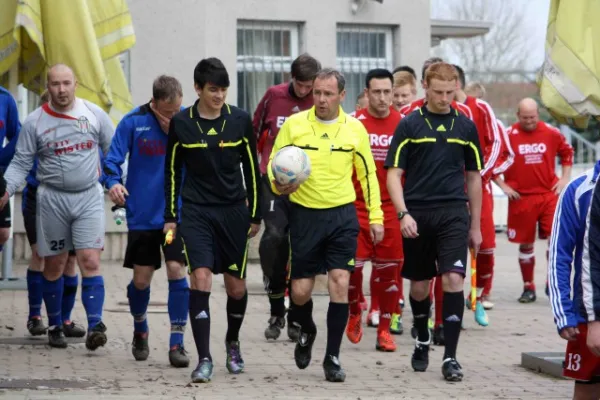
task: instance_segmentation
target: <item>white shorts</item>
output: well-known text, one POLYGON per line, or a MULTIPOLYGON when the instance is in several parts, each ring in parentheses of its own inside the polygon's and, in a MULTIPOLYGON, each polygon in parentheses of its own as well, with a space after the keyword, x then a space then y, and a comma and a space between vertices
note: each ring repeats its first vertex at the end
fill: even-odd
POLYGON ((36 219, 36 227, 38 252, 41 257, 57 255, 68 251, 72 249, 76 250, 85 249, 102 249, 104 245, 105 229, 104 196, 102 186, 98 183, 81 192, 71 192, 63 191, 44 185, 40 185, 37 192, 36 219))

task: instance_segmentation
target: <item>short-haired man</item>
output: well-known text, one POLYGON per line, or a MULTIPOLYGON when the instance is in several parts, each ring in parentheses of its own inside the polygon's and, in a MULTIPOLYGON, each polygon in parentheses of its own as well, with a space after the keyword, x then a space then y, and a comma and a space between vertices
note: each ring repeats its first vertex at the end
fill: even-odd
POLYGON ((484 99, 486 92, 485 86, 480 82, 469 82, 464 86, 464 90, 467 95, 470 96, 480 99, 484 99))
POLYGON ((443 377, 449 381, 460 381, 463 377, 462 369, 456 358, 456 353, 464 308, 463 287, 467 261, 468 245, 477 252, 481 242, 480 222, 481 200, 481 171, 483 164, 476 126, 473 122, 450 106, 455 95, 458 76, 455 67, 445 63, 437 63, 428 68, 426 75, 427 103, 423 107, 404 118, 397 127, 385 163, 388 168, 387 186, 400 220, 403 237, 404 255, 403 277, 411 280, 410 301, 417 333, 416 345, 412 358, 412 366, 415 371, 424 371, 428 368, 431 336, 428 326, 428 315, 431 303, 429 281, 436 276, 441 276, 443 284, 443 310, 445 345, 442 368, 443 377), (401 181, 405 177, 404 188, 401 181))
POLYGON ((537 231, 540 239, 549 239, 558 196, 569 181, 573 162, 573 148, 566 142, 565 138, 558 129, 540 120, 537 101, 526 97, 519 104, 517 115, 519 120, 509 130, 510 144, 515 151, 515 163, 504 172, 504 179, 496 176, 495 181, 509 198, 507 233, 510 242, 519 244, 519 252, 518 259, 521 270, 524 288, 518 302, 529 303, 536 301, 536 289, 534 279, 534 269, 535 265, 534 246, 537 231), (561 159, 562 169, 561 179, 555 173, 557 156, 561 159))
POLYGON ((398 281, 403 259, 401 242, 402 238, 395 211, 386 188, 387 173, 383 165, 388 150, 391 137, 402 116, 391 105, 393 75, 386 69, 373 69, 366 74, 364 94, 369 100, 369 108, 357 112, 355 116, 365 127, 369 135, 371 149, 376 167, 384 216, 384 240, 375 245, 371 236, 369 220, 369 211, 366 206, 365 199, 360 183, 354 177, 354 182, 357 198, 355 202, 360 228, 355 263, 355 269, 350 278, 349 297, 350 314, 346 334, 351 343, 358 343, 363 335, 360 301, 360 289, 362 288, 364 263, 370 261, 372 266, 371 275, 371 325, 373 325, 373 314, 378 313, 376 349, 380 351, 396 351, 396 344, 390 333, 402 334, 401 312, 399 305, 402 289, 398 281))
POLYGON ((357 97, 355 111, 359 111, 367 108, 369 104, 368 102, 368 98, 365 94, 364 92, 360 92, 357 97))
POLYGON ((393 98, 392 103, 397 112, 403 107, 411 103, 416 100, 417 94, 416 80, 410 72, 400 71, 393 74, 393 98))
POLYGON ((105 184, 111 199, 118 206, 124 206, 127 212, 128 240, 123 267, 133 269, 133 278, 127 287, 130 311, 134 320, 134 331, 132 345, 132 354, 137 361, 146 360, 149 356, 147 310, 150 297, 150 286, 154 273, 162 266, 161 247, 165 258, 168 282, 168 310, 171 327, 169 347, 169 360, 172 366, 181 368, 189 366, 189 359, 184 350, 183 339, 189 308, 189 290, 184 267, 185 259, 182 240, 178 235, 170 244, 165 243, 165 236, 163 232, 165 203, 164 188, 164 167, 170 119, 180 111, 183 93, 180 82, 174 77, 162 75, 154 80, 151 101, 136 108, 126 115, 118 125, 104 166, 105 184), (121 165, 128 159, 127 181, 124 186, 121 165), (156 194, 148 197, 148 193, 156 194))
POLYGON ((586 225, 594 188, 600 174, 600 160, 593 168, 574 178, 563 190, 559 198, 554 216, 549 248, 548 274, 550 303, 559 336, 567 341, 563 376, 575 379, 573 399, 596 399, 600 397, 600 358, 589 351, 586 343, 589 325, 582 290, 582 267, 585 261, 589 266, 589 259, 584 260, 586 225))
POLYGON ((256 141, 249 113, 224 102, 230 84, 228 72, 218 58, 206 58, 197 63, 194 72, 194 84, 198 99, 194 104, 174 116, 170 123, 165 164, 165 218, 164 233, 175 238, 181 234, 190 274, 189 316, 198 353, 198 365, 192 373, 192 381, 205 383, 212 379, 213 363, 210 351, 210 317, 209 299, 214 274, 223 274, 227 297, 226 367, 231 374, 242 373, 245 365, 240 350, 239 333, 246 310, 248 297, 246 282, 248 240, 257 234, 260 227, 260 209, 259 172, 256 151, 256 141), (178 202, 181 193, 181 208, 178 202))
POLYGON ((406 72, 412 75, 415 80, 419 79, 418 78, 416 74, 416 72, 412 67, 405 65, 401 66, 399 66, 395 68, 392 72, 393 76, 394 75, 399 72, 406 72))
POLYGON ((296 365, 301 369, 307 368, 310 363, 317 329, 312 316, 313 304, 311 297, 316 275, 327 273, 330 301, 327 313, 327 344, 323 365, 326 380, 334 382, 343 382, 346 376, 339 360, 340 348, 348 318, 348 291, 350 275, 354 268, 359 227, 354 202, 356 198, 352 177, 354 170, 365 194, 365 203, 368 210, 371 235, 375 244, 379 243, 383 236, 383 214, 381 210, 379 187, 367 132, 359 121, 345 114, 340 105, 345 95, 345 79, 338 71, 327 68, 320 71, 315 78, 313 89, 314 108, 289 117, 282 127, 274 145, 271 160, 280 149, 287 146, 297 146, 304 150, 310 159, 312 168, 310 176, 303 184, 280 185, 274 179, 271 168, 268 169, 274 193, 291 195, 290 228, 292 299, 296 321, 300 326, 300 333, 294 354, 296 365))
POLYGON ((17 146, 17 152, 6 173, 7 189, 0 202, 2 207, 21 185, 30 171, 37 155, 38 161, 37 178, 40 183, 37 193, 36 229, 39 255, 44 257, 43 286, 43 296, 49 321, 48 336, 50 346, 62 348, 68 347, 63 331, 61 313, 64 284, 63 279, 64 268, 71 248, 75 250, 82 275, 82 302, 86 311, 88 322, 86 346, 90 351, 106 344, 106 327, 101 319, 105 292, 100 267, 100 256, 105 237, 104 200, 102 187, 98 181, 101 175, 100 147, 105 155, 108 151, 114 130, 110 117, 99 107, 75 96, 77 81, 71 68, 63 64, 57 64, 49 69, 47 75, 47 88, 50 94, 50 101, 34 111, 25 120, 17 146))
MULTIPOLYGON (((289 199, 285 196, 277 196, 271 191, 266 169, 273 144, 282 125, 287 117, 295 113, 309 109, 313 103, 311 95, 314 77, 321 67, 320 63, 308 54, 302 54, 293 61, 291 67, 291 81, 270 87, 260 101, 254 114, 253 123, 254 132, 257 137, 260 162, 262 201, 261 206, 265 227, 259 246, 259 253, 263 274, 265 288, 270 302, 270 317, 264 334, 267 339, 276 340, 285 326, 285 295, 289 254, 288 225, 289 199)), ((293 323, 293 310, 289 309, 287 314, 288 324, 287 332, 290 339, 296 341, 298 336, 298 328, 293 323)))

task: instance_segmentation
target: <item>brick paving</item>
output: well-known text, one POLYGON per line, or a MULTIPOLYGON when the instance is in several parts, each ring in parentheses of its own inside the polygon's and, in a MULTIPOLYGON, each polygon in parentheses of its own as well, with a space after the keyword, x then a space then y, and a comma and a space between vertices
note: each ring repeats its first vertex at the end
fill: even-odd
MULTIPOLYGON (((436 346, 430 356, 430 369, 424 373, 414 373, 409 365, 413 342, 408 333, 398 337, 399 350, 395 353, 379 353, 374 350, 375 329, 365 328, 365 335, 359 345, 353 345, 344 339, 340 358, 348 376, 345 384, 332 384, 324 380, 321 363, 325 346, 326 330, 325 319, 328 300, 321 285, 315 298, 315 317, 319 330, 311 366, 303 371, 297 370, 293 358, 293 344, 287 341, 267 342, 263 335, 268 313, 268 301, 262 293, 262 279, 259 265, 250 265, 248 282, 250 295, 248 310, 241 334, 246 373, 238 376, 228 375, 224 365, 224 335, 226 327, 225 305, 226 298, 221 279, 215 279, 211 302, 212 318, 211 349, 215 364, 214 380, 208 385, 191 385, 189 379, 192 369, 174 369, 169 366, 167 352, 169 325, 166 311, 167 287, 164 271, 159 271, 152 286, 151 300, 160 304, 150 307, 149 316, 151 354, 147 362, 135 362, 130 351, 132 323, 126 304, 125 288, 130 279, 130 272, 113 263, 103 265, 107 292, 104 317, 109 337, 107 346, 93 353, 88 352, 82 343, 72 344, 65 350, 51 349, 45 345, 45 339, 24 344, 0 344, 0 386, 30 387, 27 389, 0 389, 1 399, 140 399, 144 398, 187 399, 253 399, 283 397, 291 399, 563 399, 571 397, 572 383, 531 372, 520 367, 521 353, 527 351, 563 351, 564 343, 555 332, 547 297, 538 289, 538 301, 531 305, 521 305, 516 300, 521 291, 520 273, 517 261, 517 248, 499 235, 494 293, 495 309, 490 312, 491 325, 486 328, 476 326, 471 312, 465 311, 466 330, 462 332, 458 355, 466 375, 464 382, 452 384, 443 381, 440 370, 442 350, 436 346)), ((27 296, 26 291, 0 292, 0 340, 26 338, 27 296)), ((545 243, 539 242, 536 249, 537 264, 536 281, 541 290, 545 279, 545 243)), ((189 326, 185 341, 194 365, 197 360, 189 326)), ((85 315, 78 297, 73 318, 84 323, 85 315)), ((15 267, 16 275, 24 276, 26 266, 15 267)), ((405 327, 411 319, 410 307, 406 308, 405 327)))

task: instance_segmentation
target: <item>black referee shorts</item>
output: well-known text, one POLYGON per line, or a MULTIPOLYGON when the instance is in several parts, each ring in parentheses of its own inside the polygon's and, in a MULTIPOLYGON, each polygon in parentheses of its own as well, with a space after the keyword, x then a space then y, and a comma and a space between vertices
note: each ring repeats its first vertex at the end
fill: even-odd
POLYGON ((470 215, 466 205, 456 205, 421 210, 412 208, 410 215, 417 222, 418 238, 403 238, 404 260, 402 276, 407 279, 415 281, 429 280, 439 275, 449 272, 455 272, 465 275, 466 270, 468 247, 468 234, 470 222, 470 215))
POLYGON ((162 229, 158 230, 130 230, 128 233, 128 240, 123 267, 133 269, 134 265, 143 266, 151 266, 156 270, 160 269, 162 264, 161 249, 164 255, 165 262, 174 261, 181 263, 185 263, 185 255, 181 236, 176 234, 175 238, 171 244, 165 244, 165 235, 162 229))
POLYGON ((320 274, 324 274, 333 269, 342 269, 352 272, 354 269, 359 225, 354 204, 350 204, 328 209, 311 209, 292 203, 289 219, 290 231, 291 261, 291 268, 290 275, 291 279, 311 278, 320 274))
POLYGON ((198 268, 205 267, 210 269, 215 274, 227 273, 241 279, 245 279, 250 225, 250 214, 248 208, 244 203, 222 206, 203 206, 184 202, 181 213, 181 220, 179 231, 181 235, 190 272, 198 268))

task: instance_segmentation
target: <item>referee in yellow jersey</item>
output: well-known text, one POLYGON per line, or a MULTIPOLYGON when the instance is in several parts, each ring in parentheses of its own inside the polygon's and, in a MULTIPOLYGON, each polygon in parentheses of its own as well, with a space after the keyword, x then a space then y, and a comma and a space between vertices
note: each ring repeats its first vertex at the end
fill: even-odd
POLYGON ((326 380, 333 382, 343 382, 346 375, 339 362, 339 351, 349 313, 348 302, 348 291, 350 275, 354 268, 354 262, 359 226, 354 205, 355 191, 352 181, 352 175, 355 170, 362 187, 370 217, 372 239, 376 244, 383 239, 383 213, 381 209, 380 192, 373 158, 371 153, 368 134, 362 123, 344 113, 340 105, 345 95, 345 79, 337 70, 323 69, 316 75, 313 88, 314 106, 309 110, 295 114, 287 119, 281 128, 274 144, 270 162, 278 151, 284 147, 293 145, 302 148, 310 158, 312 169, 309 179, 302 184, 279 185, 274 179, 270 163, 267 169, 275 194, 290 194, 291 207, 289 219, 291 259, 292 300, 297 322, 301 329, 294 355, 297 367, 304 370, 311 362, 311 354, 317 331, 312 315, 313 305, 311 297, 316 275, 328 273, 328 285, 330 300, 327 316, 327 346, 323 364, 326 380))

